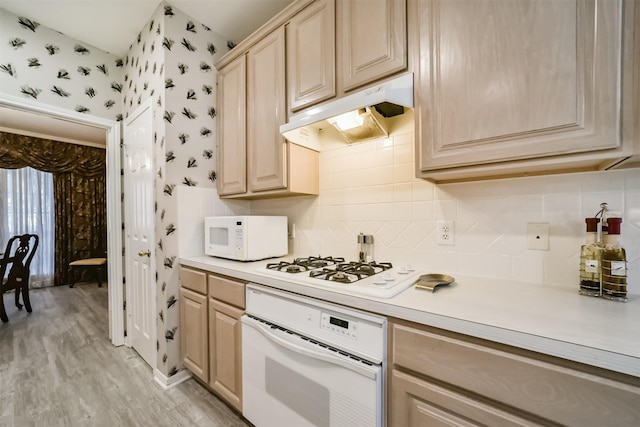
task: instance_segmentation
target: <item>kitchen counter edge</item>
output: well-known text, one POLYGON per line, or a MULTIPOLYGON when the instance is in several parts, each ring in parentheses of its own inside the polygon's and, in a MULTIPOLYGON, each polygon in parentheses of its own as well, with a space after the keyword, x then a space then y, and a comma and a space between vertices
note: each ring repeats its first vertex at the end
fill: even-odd
MULTIPOLYGON (((384 299, 360 296, 312 286, 301 285, 260 274, 257 269, 263 266, 265 262, 239 262, 204 256, 179 258, 181 265, 235 278, 248 282, 260 284, 302 295, 383 315, 393 317, 516 347, 573 361, 633 376, 640 377, 640 340, 636 338, 634 342, 624 348, 612 348, 604 349, 584 342, 580 343, 572 342, 571 334, 561 337, 537 328, 529 328, 526 324, 510 325, 505 315, 502 325, 500 319, 493 319, 493 324, 460 313, 475 312, 467 300, 452 313, 430 311, 428 307, 421 309, 416 308, 415 300, 425 295, 425 291, 421 291, 411 288, 390 299, 384 299)), ((634 301, 631 310, 635 319, 640 319, 640 301, 634 301)), ((630 304, 606 302, 614 307, 630 304)), ((587 300, 598 300, 594 298, 575 296, 587 300)))

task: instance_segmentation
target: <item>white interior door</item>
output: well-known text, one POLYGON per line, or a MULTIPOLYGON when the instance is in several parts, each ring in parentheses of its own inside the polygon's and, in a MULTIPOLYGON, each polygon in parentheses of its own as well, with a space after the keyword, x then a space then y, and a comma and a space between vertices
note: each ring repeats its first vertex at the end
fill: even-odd
POLYGON ((125 242, 125 259, 127 307, 127 333, 130 344, 153 369, 156 365, 155 356, 156 329, 154 320, 155 306, 155 287, 154 272, 155 268, 154 233, 154 184, 152 110, 152 102, 151 97, 137 109, 124 123, 124 146, 125 242))

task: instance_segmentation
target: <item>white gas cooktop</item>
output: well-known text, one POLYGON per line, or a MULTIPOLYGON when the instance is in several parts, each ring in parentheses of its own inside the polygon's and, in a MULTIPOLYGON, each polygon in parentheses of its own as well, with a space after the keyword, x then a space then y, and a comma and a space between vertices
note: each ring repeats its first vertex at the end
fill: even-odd
POLYGON ((321 288, 328 288, 338 291, 362 295, 367 295, 382 298, 388 298, 392 297, 416 283, 421 272, 413 270, 410 266, 394 267, 389 263, 344 261, 344 258, 334 257, 308 257, 306 258, 296 258, 288 261, 268 262, 255 272, 286 281, 321 288))

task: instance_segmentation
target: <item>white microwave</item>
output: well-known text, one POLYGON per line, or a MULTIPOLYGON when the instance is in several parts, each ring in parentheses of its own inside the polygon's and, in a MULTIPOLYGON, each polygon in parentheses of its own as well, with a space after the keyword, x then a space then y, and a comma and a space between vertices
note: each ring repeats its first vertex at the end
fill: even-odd
POLYGON ((204 226, 205 254, 217 257, 242 261, 253 261, 282 256, 288 254, 287 216, 215 216, 213 217, 205 217, 204 226))

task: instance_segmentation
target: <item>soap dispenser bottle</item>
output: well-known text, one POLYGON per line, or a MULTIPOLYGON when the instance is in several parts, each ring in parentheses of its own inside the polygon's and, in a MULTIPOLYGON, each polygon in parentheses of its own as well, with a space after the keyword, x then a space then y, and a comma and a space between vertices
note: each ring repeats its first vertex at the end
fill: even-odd
POLYGON ((627 302, 627 266, 625 249, 620 246, 620 226, 622 222, 622 218, 618 215, 610 213, 607 219, 608 228, 607 233, 603 235, 603 243, 601 269, 602 297, 611 300, 623 302, 627 302))
POLYGON ((600 267, 602 247, 598 241, 598 228, 599 218, 585 218, 586 226, 585 244, 581 246, 580 259, 580 279, 579 294, 584 295, 597 297, 601 295, 601 267, 600 267))

